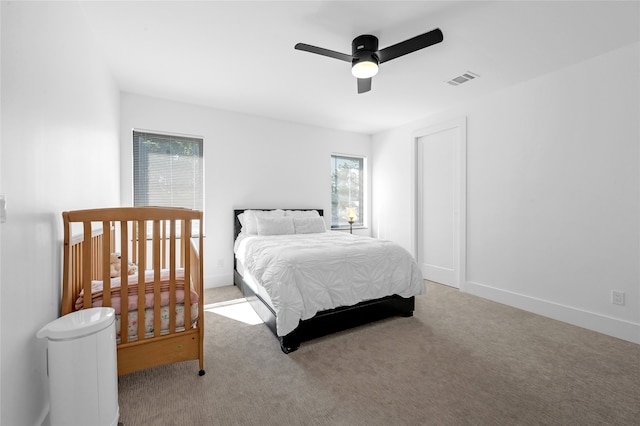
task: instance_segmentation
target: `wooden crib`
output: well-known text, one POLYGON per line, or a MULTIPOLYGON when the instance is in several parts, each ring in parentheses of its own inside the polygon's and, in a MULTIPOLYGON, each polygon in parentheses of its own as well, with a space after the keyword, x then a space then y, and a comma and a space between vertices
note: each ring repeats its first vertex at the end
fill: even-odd
POLYGON ((203 233, 203 212, 178 208, 142 207, 121 207, 63 212, 64 242, 61 315, 85 308, 99 306, 110 306, 116 309, 118 375, 122 375, 150 367, 190 360, 199 360, 199 374, 204 375, 204 344, 203 233), (120 253, 121 273, 116 279, 111 276, 111 253, 120 253), (137 266, 137 273, 128 276, 128 261, 137 266), (137 283, 144 276, 144 286, 137 283), (191 239, 192 231, 197 235, 191 239))

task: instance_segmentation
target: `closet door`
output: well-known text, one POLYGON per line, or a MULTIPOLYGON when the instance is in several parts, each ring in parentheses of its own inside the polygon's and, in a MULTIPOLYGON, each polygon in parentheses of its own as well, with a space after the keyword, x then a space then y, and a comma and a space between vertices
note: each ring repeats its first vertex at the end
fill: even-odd
POLYGON ((461 206, 461 149, 463 126, 455 123, 426 129, 416 138, 418 167, 418 228, 418 262, 422 270, 423 278, 440 283, 459 288, 461 271, 461 236, 464 231, 460 216, 461 206))

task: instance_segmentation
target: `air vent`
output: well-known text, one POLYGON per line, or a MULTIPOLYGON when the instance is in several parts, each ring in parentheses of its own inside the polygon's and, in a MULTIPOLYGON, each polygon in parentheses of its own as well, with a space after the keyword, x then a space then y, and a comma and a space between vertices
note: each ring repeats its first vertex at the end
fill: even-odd
POLYGON ((447 83, 453 86, 458 86, 469 81, 479 77, 479 75, 475 73, 468 71, 447 81, 447 83))

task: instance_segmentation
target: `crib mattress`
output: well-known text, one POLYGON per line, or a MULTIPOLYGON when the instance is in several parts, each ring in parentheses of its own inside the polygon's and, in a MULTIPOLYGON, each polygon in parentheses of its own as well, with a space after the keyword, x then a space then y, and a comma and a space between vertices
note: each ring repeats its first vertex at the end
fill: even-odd
MULTIPOLYGON (((138 340, 138 311, 129 311, 127 324, 128 342, 132 342, 138 340)), ((150 308, 145 309, 144 328, 145 333, 144 338, 149 338, 153 337, 155 332, 154 325, 154 311, 150 308)), ((169 333, 169 325, 170 319, 169 312, 170 306, 161 306, 160 313, 160 335, 164 335, 169 333)), ((176 331, 185 331, 185 321, 184 304, 176 304, 176 331)), ((122 320, 120 314, 115 315, 116 339, 118 345, 121 341, 122 320)), ((190 328, 193 328, 198 319, 198 303, 191 304, 191 319, 190 328)))
MULTIPOLYGON (((138 274, 128 276, 128 287, 126 297, 125 307, 128 312, 127 319, 127 342, 138 341, 138 274)), ((156 286, 153 270, 146 270, 144 276, 145 280, 143 293, 145 308, 144 327, 145 333, 144 338, 150 338, 155 335, 154 322, 154 309, 156 286)), ((159 283, 160 297, 160 335, 169 334, 170 312, 170 293, 169 270, 161 270, 159 283)), ((185 295, 185 288, 184 269, 178 268, 175 275, 176 331, 185 331, 185 311, 184 307, 185 295)), ((122 297, 121 277, 111 278, 109 291, 111 295, 110 306, 115 309, 116 340, 119 345, 121 341, 121 321, 122 297)), ((103 306, 103 282, 99 280, 92 280, 91 285, 91 307, 97 307, 103 306)), ((189 329, 193 327, 198 319, 198 308, 199 296, 189 284, 191 308, 189 329)), ((75 301, 75 309, 80 311, 84 306, 84 290, 82 290, 75 301)))

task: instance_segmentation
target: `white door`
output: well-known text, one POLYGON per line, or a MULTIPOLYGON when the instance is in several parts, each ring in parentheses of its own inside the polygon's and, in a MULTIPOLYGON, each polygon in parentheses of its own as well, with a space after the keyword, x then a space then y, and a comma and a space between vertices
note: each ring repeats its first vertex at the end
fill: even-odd
POLYGON ((460 284, 461 245, 460 238, 462 234, 460 213, 461 209, 461 149, 464 127, 457 123, 435 127, 422 131, 417 138, 418 174, 418 221, 418 261, 425 279, 459 288, 460 284))

